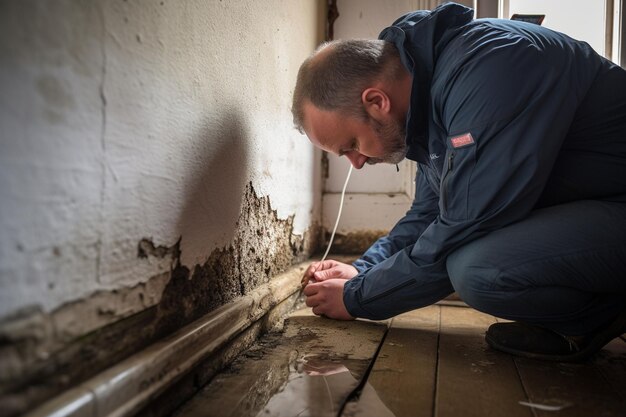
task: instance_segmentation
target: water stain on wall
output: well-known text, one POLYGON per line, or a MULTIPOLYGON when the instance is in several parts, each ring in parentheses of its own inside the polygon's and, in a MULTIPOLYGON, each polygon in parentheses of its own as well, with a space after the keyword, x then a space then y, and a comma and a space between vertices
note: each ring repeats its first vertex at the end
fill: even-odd
POLYGON ((157 245, 149 239, 141 239, 137 246, 137 258, 154 258, 172 259, 172 271, 151 278, 146 282, 129 288, 97 292, 90 297, 67 304, 48 314, 38 309, 25 310, 0 322, 0 407, 6 416, 18 415, 129 356, 184 325, 245 294, 284 271, 291 265, 307 258, 316 250, 319 234, 317 225, 312 225, 302 236, 293 234, 293 217, 280 220, 271 206, 269 197, 258 197, 250 182, 244 190, 244 196, 232 243, 226 247, 214 250, 203 264, 190 268, 181 264, 180 240, 171 247, 157 245), (74 320, 90 321, 95 330, 69 338, 63 327, 74 320))
POLYGON ((251 183, 246 187, 234 238, 229 246, 213 251, 206 262, 191 269, 179 264, 174 270, 159 307, 159 315, 164 327, 174 329, 186 322, 195 319, 268 281, 272 277, 286 270, 291 264, 302 261, 316 250, 318 237, 317 226, 313 226, 301 236, 293 235, 293 216, 284 220, 278 219, 275 210, 271 209, 269 197, 258 197, 251 183))
MULTIPOLYGON (((379 238, 387 235, 388 231, 384 230, 358 230, 345 234, 337 233, 333 239, 332 252, 342 254, 359 254, 363 253, 379 238)), ((330 232, 325 233, 325 245, 327 245, 330 238, 330 232)))

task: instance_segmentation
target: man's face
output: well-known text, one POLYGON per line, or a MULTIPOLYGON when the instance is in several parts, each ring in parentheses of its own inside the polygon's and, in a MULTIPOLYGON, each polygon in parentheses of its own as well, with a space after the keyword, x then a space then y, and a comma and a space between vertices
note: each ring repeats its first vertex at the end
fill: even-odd
POLYGON ((369 157, 367 161, 368 164, 384 163, 397 164, 403 160, 407 154, 406 135, 406 130, 404 124, 391 120, 382 123, 374 120, 370 119, 370 123, 374 124, 374 128, 377 134, 378 140, 384 144, 384 154, 380 157, 369 157))
POLYGON ((351 116, 344 116, 336 112, 321 110, 307 102, 304 106, 304 129, 310 141, 316 146, 328 152, 341 156, 346 156, 357 170, 366 164, 387 163, 396 164, 403 160, 407 151, 404 124, 390 118, 381 121, 377 121, 372 119, 364 120, 351 116))

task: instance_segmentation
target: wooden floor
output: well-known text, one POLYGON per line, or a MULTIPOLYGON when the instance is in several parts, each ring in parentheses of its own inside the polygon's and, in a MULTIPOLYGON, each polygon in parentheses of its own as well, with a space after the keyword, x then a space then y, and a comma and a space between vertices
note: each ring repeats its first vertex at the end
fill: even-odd
POLYGON ((616 338, 592 361, 581 364, 550 363, 512 357, 489 349, 484 340, 484 331, 497 319, 466 307, 436 305, 399 316, 388 322, 340 322, 313 316, 307 309, 295 312, 285 323, 284 332, 267 336, 216 378, 175 414, 179 417, 223 416, 353 416, 357 417, 416 416, 444 417, 477 416, 517 417, 568 416, 577 417, 626 416, 626 340, 616 338))

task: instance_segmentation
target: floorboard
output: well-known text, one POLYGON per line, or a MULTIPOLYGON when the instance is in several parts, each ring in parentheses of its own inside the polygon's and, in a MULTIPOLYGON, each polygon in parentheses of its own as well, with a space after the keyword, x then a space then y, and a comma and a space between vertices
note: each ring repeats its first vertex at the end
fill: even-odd
MULTIPOLYGON (((594 362, 608 383, 621 399, 622 401, 626 401, 626 341, 620 338, 616 338, 603 349, 594 360, 594 362)), ((623 414, 626 415, 626 408, 623 414)))
POLYGON ((484 340, 484 333, 488 326, 495 322, 494 318, 471 309, 448 307, 442 307, 435 412, 435 417, 490 417, 529 417, 533 415, 531 410, 520 405, 518 401, 527 399, 519 378, 512 357, 489 349, 484 340))
POLYGON ((626 416, 626 340, 617 337, 591 361, 581 364, 552 363, 519 358, 492 350, 484 342, 484 334, 489 325, 500 320, 469 308, 439 304, 400 315, 389 323, 364 321, 342 322, 313 316, 308 309, 298 311, 288 318, 283 332, 267 335, 206 386, 176 413, 175 417, 241 416, 338 417, 343 404, 342 417, 575 417, 603 417, 626 416), (361 396, 353 397, 359 387, 361 396))
POLYGON ((559 416, 576 417, 622 417, 626 415, 626 403, 623 398, 625 389, 624 378, 625 361, 622 352, 621 357, 611 351, 618 348, 612 345, 608 347, 595 358, 587 363, 556 363, 520 358, 516 359, 521 379, 528 393, 530 402, 539 406, 535 409, 537 417, 559 416))
POLYGON ((379 417, 380 409, 371 405, 381 401, 387 410, 397 417, 428 417, 432 416, 434 394, 440 312, 440 306, 431 306, 400 315, 393 319, 383 345, 372 369, 367 382, 370 389, 364 390, 358 401, 349 403, 343 415, 345 417, 379 417))

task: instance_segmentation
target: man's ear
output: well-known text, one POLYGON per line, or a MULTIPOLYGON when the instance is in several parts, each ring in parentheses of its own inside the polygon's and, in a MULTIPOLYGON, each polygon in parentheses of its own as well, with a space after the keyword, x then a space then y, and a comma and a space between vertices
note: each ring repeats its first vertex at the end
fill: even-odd
POLYGON ((391 110, 391 105, 390 98, 382 89, 371 87, 363 90, 361 97, 362 103, 369 116, 377 120, 379 120, 388 114, 391 110))

